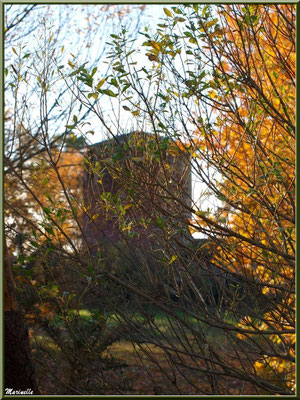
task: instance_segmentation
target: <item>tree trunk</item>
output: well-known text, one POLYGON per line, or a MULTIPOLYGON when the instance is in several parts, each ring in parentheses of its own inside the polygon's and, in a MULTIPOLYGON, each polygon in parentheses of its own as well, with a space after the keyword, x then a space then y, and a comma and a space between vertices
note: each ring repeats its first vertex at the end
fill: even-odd
POLYGON ((4 368, 5 366, 4 379, 5 389, 11 389, 14 391, 22 391, 31 390, 35 394, 40 394, 35 379, 28 333, 22 313, 17 308, 17 303, 15 295, 15 286, 12 274, 8 249, 5 241, 4 246, 4 312, 4 368))

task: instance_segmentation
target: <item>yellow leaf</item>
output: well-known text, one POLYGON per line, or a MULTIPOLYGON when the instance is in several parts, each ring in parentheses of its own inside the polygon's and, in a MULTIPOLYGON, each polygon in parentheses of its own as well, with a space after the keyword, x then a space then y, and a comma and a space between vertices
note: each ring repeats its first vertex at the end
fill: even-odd
POLYGON ((206 23, 206 27, 210 27, 216 24, 218 21, 219 20, 215 19, 206 23))
POLYGON ((73 70, 75 67, 75 65, 69 60, 68 59, 68 64, 73 70))
POLYGON ((95 89, 98 90, 102 87, 106 80, 105 77, 104 79, 100 80, 96 86, 95 89))
POLYGON ((169 265, 173 263, 173 262, 177 260, 178 256, 176 255, 172 255, 171 259, 170 257, 169 265))
POLYGON ((197 40, 194 38, 190 38, 189 41, 190 43, 197 44, 197 40))
POLYGON ((276 105, 276 107, 280 105, 280 101, 277 97, 275 100, 274 98, 274 102, 273 100, 275 107, 276 105))
POLYGON ((153 41, 151 41, 149 42, 151 46, 155 49, 159 51, 161 49, 161 45, 157 42, 153 41))
POLYGON ((165 8, 163 8, 164 12, 167 16, 172 18, 173 17, 171 11, 169 9, 165 8))
POLYGON ((213 99, 217 96, 217 93, 216 92, 211 90, 209 93, 209 97, 213 99))

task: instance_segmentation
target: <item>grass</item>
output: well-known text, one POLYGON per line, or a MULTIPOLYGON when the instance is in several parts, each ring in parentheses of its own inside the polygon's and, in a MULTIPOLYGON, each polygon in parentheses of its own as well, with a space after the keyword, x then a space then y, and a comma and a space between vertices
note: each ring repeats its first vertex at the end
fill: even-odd
MULTIPOLYGON (((141 313, 136 312, 128 315, 128 319, 131 323, 135 324, 136 328, 131 328, 130 332, 125 334, 118 342, 123 344, 127 342, 146 343, 149 345, 152 343, 171 343, 175 348, 182 345, 180 342, 183 341, 197 352, 200 344, 201 346, 200 333, 204 335, 205 339, 208 343, 213 344, 220 348, 226 344, 227 339, 223 330, 198 320, 193 317, 187 316, 181 311, 176 312, 179 318, 187 322, 189 328, 184 326, 174 318, 162 312, 157 311, 153 317, 151 322, 147 321, 141 313), (194 331, 199 332, 199 338, 196 337, 194 331)), ((74 309, 69 311, 69 316, 74 318, 71 324, 75 323, 75 332, 81 332, 88 335, 90 330, 93 329, 93 322, 96 321, 100 322, 100 328, 103 322, 106 333, 113 332, 115 328, 120 327, 126 324, 126 315, 122 315, 115 313, 106 314, 102 315, 95 310, 83 309, 78 310, 74 309)), ((56 315, 52 323, 64 331, 64 337, 70 334, 64 320, 56 315)), ((235 324, 232 318, 229 314, 224 316, 224 321, 231 324, 235 324)))
MULTIPOLYGON (((212 339, 221 339, 224 335, 221 329, 209 325, 200 321, 193 317, 186 316, 182 311, 178 311, 176 314, 182 319, 189 323, 194 329, 201 328, 205 334, 212 339)), ((153 318, 153 324, 156 328, 157 335, 164 334, 168 335, 170 327, 170 322, 173 322, 176 327, 176 319, 173 318, 164 313, 160 312, 156 312, 153 318)), ((103 315, 104 320, 107 327, 112 328, 119 325, 120 323, 125 322, 126 316, 125 318, 119 314, 115 313, 111 313, 109 314, 103 315)), ((84 321, 90 322, 94 319, 95 313, 93 310, 83 309, 77 310, 70 310, 70 315, 74 316, 78 316, 84 321)), ((127 317, 134 323, 140 323, 146 321, 142 314, 137 312, 127 317)), ((229 314, 224 316, 224 321, 230 324, 236 323, 229 314)), ((149 332, 152 328, 148 325, 149 332)), ((59 322, 58 317, 55 322, 59 322)), ((144 325, 147 327, 147 324, 144 325)))
MULTIPOLYGON (((161 384, 160 393, 171 394, 171 388, 161 375, 160 367, 172 374, 163 348, 154 344, 156 342, 180 350, 182 345, 172 330, 171 323, 176 326, 176 319, 157 311, 151 323, 140 324, 145 320, 141 313, 133 313, 128 316, 130 320, 141 326, 141 337, 149 338, 149 341, 134 342, 135 334, 139 335, 138 329, 133 334, 133 340, 125 337, 111 345, 103 351, 102 356, 113 357, 116 361, 124 362, 128 365, 122 373, 132 381, 133 389, 127 394, 155 394, 148 374, 155 376, 155 380, 161 384), (157 365, 151 361, 151 357, 156 360, 157 365)), ((33 345, 36 349, 35 356, 38 360, 42 357, 46 368, 39 378, 43 383, 48 375, 53 387, 49 392, 55 387, 55 379, 51 376, 58 366, 60 372, 73 367, 66 362, 64 350, 57 345, 47 334, 38 328, 31 337, 33 345), (44 353, 39 350, 40 346, 45 349, 44 353)), ((207 324, 200 322, 195 318, 189 317, 178 311, 178 316, 187 321, 196 331, 202 329, 208 342, 215 342, 221 347, 226 344, 226 338, 220 329, 211 327, 207 324)), ((74 317, 74 321, 84 331, 89 328, 90 324, 97 315, 94 311, 86 309, 71 310, 69 314, 74 317)), ((186 328, 184 333, 179 325, 177 331, 180 339, 189 343, 188 350, 197 353, 199 349, 199 344, 191 331, 186 328)), ((104 325, 113 333, 115 327, 120 326, 126 317, 116 313, 112 313, 103 316, 104 325)), ((70 334, 63 320, 56 316, 53 321, 66 335, 70 334)), ((184 393, 193 394, 192 390, 183 379, 180 385, 184 393)), ((182 353, 181 357, 186 358, 185 362, 189 365, 190 361, 189 356, 182 353)), ((89 362, 97 364, 99 355, 95 354, 95 360, 89 362)), ((233 323, 229 314, 225 321, 233 323)), ((67 371, 59 373, 68 375, 67 371)))

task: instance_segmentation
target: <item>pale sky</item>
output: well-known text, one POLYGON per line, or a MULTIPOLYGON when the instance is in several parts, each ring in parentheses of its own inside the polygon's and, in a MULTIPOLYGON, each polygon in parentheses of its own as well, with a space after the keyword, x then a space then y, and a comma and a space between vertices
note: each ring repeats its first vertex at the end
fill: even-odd
MULTIPOLYGON (((104 5, 54 5, 40 6, 46 13, 47 17, 42 25, 18 42, 14 43, 14 51, 10 48, 5 49, 6 66, 15 61, 17 52, 31 53, 28 62, 32 62, 32 56, 42 50, 43 44, 39 41, 50 38, 53 32, 53 39, 59 64, 68 66, 68 61, 77 59, 79 64, 89 60, 87 67, 91 68, 96 64, 98 69, 94 77, 101 80, 107 71, 107 64, 104 63, 105 57, 104 51, 107 41, 111 41, 110 34, 119 34, 122 26, 126 26, 129 32, 135 30, 136 21, 131 20, 131 11, 136 15, 135 6, 129 5, 130 15, 120 18, 116 11, 113 18, 107 19, 106 14, 103 10, 104 5), (90 26, 97 31, 94 36, 86 30, 90 26), (43 30, 43 24, 46 29, 43 30)), ((108 115, 112 115, 112 110, 118 110, 118 116, 123 133, 139 128, 131 113, 123 109, 122 104, 119 104, 118 98, 114 99, 103 96, 101 100, 101 110, 108 115)), ((155 29, 161 18, 165 18, 163 7, 170 8, 172 5, 147 5, 142 15, 139 31, 143 32, 146 25, 150 32, 155 29)), ((206 187, 193 176, 193 199, 197 202, 198 198, 202 196, 202 210, 213 209, 221 203, 211 196, 203 200, 206 187)), ((91 124, 85 131, 93 130, 95 134, 88 134, 87 138, 90 143, 96 143, 106 138, 99 118, 90 114, 85 120, 91 124)), ((137 62, 136 69, 146 66, 150 69, 152 64, 145 55, 146 49, 141 44, 147 39, 138 32, 134 48, 140 51, 133 61, 137 62)), ((40 118, 39 111, 39 93, 32 92, 27 100, 30 108, 29 115, 32 120, 36 114, 37 124, 40 118)), ((49 103, 55 101, 55 94, 61 90, 61 80, 53 80, 52 91, 49 95, 49 103)), ((70 92, 59 99, 61 110, 69 106, 71 102, 70 92)), ((51 128, 53 133, 70 123, 69 119, 58 120, 58 126, 52 124, 51 128)), ((28 30, 30 24, 34 24, 34 13, 31 19, 26 19, 21 29, 28 30)), ((33 70, 38 76, 41 62, 33 62, 33 70)), ((75 103, 74 110, 70 110, 70 118, 78 114, 78 107, 75 103)), ((13 12, 13 8, 8 12, 8 18, 13 12)), ((113 12, 113 8, 109 8, 107 12, 113 12)), ((38 16, 39 9, 34 11, 38 16)), ((20 4, 13 7, 22 7, 20 4)), ((24 86, 24 96, 26 95, 24 86)))

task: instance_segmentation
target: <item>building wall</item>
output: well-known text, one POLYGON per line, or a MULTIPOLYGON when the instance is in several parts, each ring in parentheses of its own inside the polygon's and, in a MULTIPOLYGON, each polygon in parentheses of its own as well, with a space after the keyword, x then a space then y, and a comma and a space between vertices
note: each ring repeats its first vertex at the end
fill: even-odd
POLYGON ((174 225, 174 229, 179 229, 186 226, 186 220, 190 218, 191 196, 191 170, 188 154, 179 151, 170 153, 164 139, 141 133, 131 133, 112 140, 104 141, 90 147, 87 151, 87 161, 83 179, 83 189, 85 205, 88 215, 83 215, 83 223, 85 236, 93 254, 97 254, 98 244, 107 241, 117 242, 122 239, 133 240, 146 248, 154 229, 159 229, 160 218, 167 215, 169 225, 174 225), (120 215, 126 208, 124 215, 120 219, 120 215))

